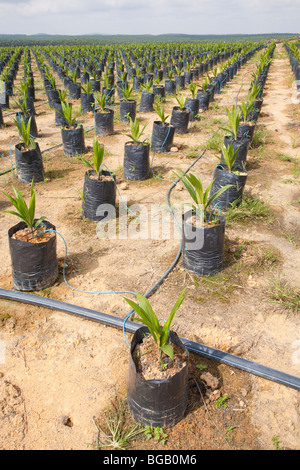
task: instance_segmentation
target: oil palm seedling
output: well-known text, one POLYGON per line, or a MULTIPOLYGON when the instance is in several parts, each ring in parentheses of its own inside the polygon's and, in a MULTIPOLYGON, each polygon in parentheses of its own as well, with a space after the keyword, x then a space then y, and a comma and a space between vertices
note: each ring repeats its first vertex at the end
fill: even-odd
POLYGON ((169 117, 170 116, 165 114, 164 105, 162 104, 157 104, 153 107, 160 120, 155 120, 153 123, 152 138, 152 142, 151 147, 154 152, 169 152, 172 146, 175 131, 175 127, 170 123, 166 122, 169 117))
POLYGON ((210 194, 212 195, 216 193, 222 188, 227 185, 228 189, 217 197, 213 202, 219 204, 224 211, 233 204, 238 205, 241 203, 243 193, 247 177, 247 172, 242 168, 236 167, 236 161, 238 153, 238 149, 235 150, 231 143, 227 148, 223 143, 221 157, 216 157, 220 160, 220 164, 215 167, 213 178, 213 183, 210 190, 210 194))
POLYGON ((114 213, 116 194, 116 190, 115 175, 107 170, 102 170, 104 155, 104 146, 100 145, 96 136, 94 136, 93 143, 93 148, 92 163, 84 158, 80 158, 90 169, 86 171, 84 182, 82 202, 82 213, 83 217, 92 220, 100 221, 106 217, 107 206, 110 206, 114 213))
POLYGON ((130 180, 143 180, 149 177, 150 164, 149 158, 150 148, 150 144, 145 140, 141 142, 140 139, 147 125, 147 122, 140 130, 140 119, 135 117, 134 122, 129 116, 130 126, 131 133, 126 135, 132 140, 125 143, 124 150, 124 178, 130 180))
POLYGON ((28 291, 41 290, 53 284, 57 278, 58 274, 58 266, 56 254, 56 238, 55 227, 47 221, 44 216, 37 219, 35 218, 36 202, 34 187, 34 178, 31 182, 30 200, 28 206, 23 196, 19 190, 13 186, 14 196, 4 193, 15 209, 2 211, 15 216, 21 221, 8 230, 12 270, 13 284, 14 289, 24 291, 28 291))
POLYGON ((131 414, 135 421, 150 426, 167 428, 174 425, 181 420, 185 412, 188 396, 188 379, 189 357, 188 352, 178 336, 171 328, 175 315, 185 299, 186 287, 180 294, 163 326, 161 326, 157 316, 147 298, 137 293, 137 303, 125 297, 125 300, 137 315, 137 321, 143 324, 135 333, 131 343, 127 395, 128 404, 131 414), (180 357, 181 363, 176 369, 176 363, 180 357), (145 379, 146 368, 148 373, 145 379))
POLYGON ((63 145, 63 149, 65 156, 74 156, 78 154, 82 154, 86 152, 85 142, 84 135, 83 126, 78 124, 77 119, 79 115, 74 113, 74 109, 71 103, 70 104, 67 99, 66 101, 61 103, 62 109, 62 113, 64 117, 66 122, 65 126, 61 128, 61 132, 63 145))
POLYGON ((114 133, 114 110, 107 107, 107 96, 102 93, 97 92, 99 93, 95 93, 95 105, 94 113, 95 131, 96 135, 102 135, 100 136, 111 135, 114 133))
POLYGON ((186 99, 185 106, 190 112, 189 117, 189 121, 194 121, 198 118, 199 114, 199 108, 200 104, 199 100, 196 96, 197 84, 192 82, 191 82, 189 86, 189 90, 190 90, 192 96, 191 98, 189 97, 186 99))
POLYGON ((32 116, 30 116, 27 121, 23 116, 13 120, 19 132, 22 141, 15 145, 15 156, 17 175, 19 181, 26 183, 30 183, 34 177, 35 182, 43 181, 44 177, 44 171, 42 157, 38 143, 35 142, 34 138, 31 134, 31 122, 32 116))
POLYGON ((153 85, 153 81, 151 80, 147 80, 141 87, 142 91, 140 103, 139 108, 140 112, 153 112, 154 98, 155 98, 154 94, 152 90, 153 85))
POLYGON ((190 196, 192 200, 192 209, 183 214, 182 225, 183 240, 182 243, 182 258, 183 266, 189 271, 198 276, 206 276, 215 274, 221 270, 223 266, 225 219, 224 217, 215 215, 217 198, 228 189, 232 185, 226 185, 213 194, 210 193, 214 180, 212 180, 205 190, 199 177, 193 173, 187 174, 180 173, 179 177, 190 196))
POLYGON ((124 122, 128 122, 129 120, 129 115, 133 121, 134 120, 136 115, 136 100, 133 99, 134 88, 128 83, 127 82, 124 86, 123 93, 123 97, 120 102, 120 120, 124 122))
POLYGON ((173 107, 171 119, 171 123, 175 128, 175 132, 179 134, 184 134, 188 132, 188 127, 189 121, 190 111, 185 105, 185 99, 182 95, 177 95, 176 98, 178 105, 173 107))

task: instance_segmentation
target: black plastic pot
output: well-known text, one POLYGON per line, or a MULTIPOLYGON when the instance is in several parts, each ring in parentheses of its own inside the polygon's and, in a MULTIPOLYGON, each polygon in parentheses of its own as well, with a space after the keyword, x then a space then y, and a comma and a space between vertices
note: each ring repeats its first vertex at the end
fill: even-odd
POLYGON ((175 81, 171 80, 165 80, 165 91, 167 95, 172 95, 176 93, 176 85, 175 81))
POLYGON ((183 90, 185 87, 185 79, 184 75, 175 75, 174 79, 175 81, 176 86, 176 90, 183 90))
MULTIPOLYGON (((56 280, 58 276, 58 267, 56 251, 56 232, 48 241, 41 243, 32 243, 12 238, 13 234, 27 227, 23 221, 8 230, 9 246, 11 256, 13 285, 14 289, 22 291, 37 291, 42 290, 52 285, 56 280)), ((45 220, 41 223, 46 230, 56 230, 55 226, 45 220)))
POLYGON ((161 121, 154 121, 153 124, 152 137, 152 141, 151 148, 153 152, 160 153, 169 152, 172 146, 175 132, 175 127, 170 124, 166 123, 162 123, 161 121))
POLYGON ((175 128, 175 132, 179 134, 186 134, 188 131, 189 118, 190 112, 188 108, 184 108, 182 109, 178 106, 174 106, 173 108, 170 122, 175 128))
POLYGON ((255 128, 255 123, 247 122, 242 122, 239 124, 237 136, 238 140, 247 139, 250 147, 251 144, 253 139, 255 128))
POLYGON ((83 114, 91 112, 94 109, 95 103, 94 95, 93 94, 85 93, 81 93, 81 104, 82 112, 83 114))
POLYGON ((220 203, 223 210, 227 209, 231 204, 236 203, 236 205, 239 205, 242 199, 242 196, 246 182, 247 178, 247 173, 243 171, 239 173, 232 173, 228 172, 227 167, 223 167, 222 165, 218 165, 215 169, 213 178, 213 182, 210 191, 210 197, 214 194, 220 189, 227 185, 233 185, 222 193, 219 197, 214 200, 213 205, 220 203))
POLYGON ((25 150, 25 147, 23 143, 18 143, 15 147, 15 159, 17 176, 19 181, 25 183, 31 183, 33 178, 35 183, 40 182, 44 180, 44 170, 41 152, 38 143, 35 143, 35 148, 25 150))
POLYGON ((223 217, 219 217, 218 222, 214 225, 202 227, 196 227, 187 221, 193 214, 192 210, 183 215, 182 226, 182 265, 190 272, 198 276, 210 276, 215 274, 222 270, 223 266, 224 250, 225 218, 223 217))
POLYGON ((196 96, 199 101, 199 109, 204 110, 208 110, 210 101, 210 97, 209 93, 199 90, 196 96))
POLYGON ((103 112, 99 112, 96 108, 94 112, 95 131, 96 135, 104 136, 108 135, 112 135, 114 132, 114 110, 107 108, 105 108, 103 112))
POLYGON ((82 125, 71 128, 62 128, 61 131, 63 147, 63 151, 66 156, 74 156, 77 154, 82 154, 86 152, 86 151, 83 126, 82 125))
POLYGON ((70 100, 76 100, 80 99, 81 93, 81 89, 80 85, 71 81, 68 85, 69 96, 70 100))
POLYGON ((28 115, 24 116, 24 114, 20 112, 19 111, 16 115, 16 120, 19 124, 20 126, 22 117, 26 126, 27 127, 29 120, 31 117, 30 130, 30 135, 33 137, 38 137, 38 133, 37 126, 35 118, 35 116, 32 116, 28 115))
POLYGON ((55 106, 55 102, 58 102, 60 99, 58 90, 54 89, 46 89, 48 98, 49 106, 52 108, 56 107, 55 106))
POLYGON ((188 398, 188 360, 189 358, 188 351, 175 332, 170 331, 170 341, 178 346, 183 351, 186 356, 186 365, 173 376, 168 379, 154 380, 145 380, 137 371, 133 356, 134 350, 137 344, 141 343, 149 330, 145 327, 141 327, 135 332, 131 342, 127 392, 127 399, 130 411, 132 416, 135 421, 152 427, 169 428, 173 426, 183 418, 186 410, 188 398))
MULTIPOLYGON (((229 136, 225 136, 224 140, 224 144, 227 148, 231 143, 235 152, 237 149, 237 156, 235 162, 236 169, 237 168, 244 168, 246 162, 249 144, 249 142, 247 139, 239 140, 235 140, 233 139, 229 136)), ((221 157, 223 160, 223 155, 221 157)))
POLYGON ((189 120, 190 121, 195 121, 196 119, 196 117, 199 113, 199 109, 200 103, 198 99, 194 98, 189 98, 186 100, 185 107, 190 111, 189 120))
POLYGON ((147 179, 149 175, 150 165, 149 152, 150 154, 150 144, 126 142, 124 148, 124 178, 130 180, 143 180, 147 179))
POLYGON ((129 120, 126 116, 128 113, 131 118, 133 122, 134 121, 136 116, 136 101, 134 100, 130 100, 126 101, 120 101, 120 120, 123 122, 128 122, 129 120))
POLYGON ((164 86, 162 85, 153 85, 153 93, 155 97, 159 97, 163 100, 165 99, 165 95, 166 95, 164 86))
POLYGON ((0 127, 1 129, 4 125, 3 116, 2 112, 2 108, 0 106, 0 127))
POLYGON ((142 112, 153 112, 154 97, 154 93, 142 92, 141 97, 141 99, 139 107, 139 111, 142 112))
MULTIPOLYGON (((83 191, 84 199, 82 205, 82 213, 84 217, 91 220, 100 221, 107 216, 105 207, 101 208, 102 205, 109 205, 115 207, 116 195, 116 185, 114 177, 110 180, 99 180, 90 177, 96 174, 95 170, 88 170, 85 174, 84 186, 83 191)), ((102 171, 100 174, 107 177, 111 175, 108 171, 102 171)))

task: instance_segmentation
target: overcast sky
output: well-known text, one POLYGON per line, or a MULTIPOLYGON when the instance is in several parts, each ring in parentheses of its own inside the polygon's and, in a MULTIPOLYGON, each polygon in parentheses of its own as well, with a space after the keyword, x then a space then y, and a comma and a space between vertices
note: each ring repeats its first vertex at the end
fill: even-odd
POLYGON ((111 34, 161 34, 165 33, 208 34, 228 34, 295 33, 300 32, 300 0, 151 0, 0 0, 0 34, 33 34, 40 33, 77 35, 94 33, 111 34))

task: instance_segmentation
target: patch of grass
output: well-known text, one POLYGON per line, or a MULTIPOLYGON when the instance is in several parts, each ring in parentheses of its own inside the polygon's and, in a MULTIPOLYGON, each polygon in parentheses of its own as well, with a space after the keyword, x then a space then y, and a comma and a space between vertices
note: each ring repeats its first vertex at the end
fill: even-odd
POLYGON ((270 302, 279 305, 284 310, 288 310, 294 313, 300 312, 300 290, 292 287, 287 281, 283 280, 277 280, 271 279, 271 286, 269 292, 270 302))
POLYGON ((105 413, 105 423, 102 425, 94 421, 94 423, 98 431, 96 448, 101 449, 127 450, 130 446, 132 440, 138 435, 145 432, 145 428, 139 424, 133 423, 132 422, 128 408, 125 399, 121 399, 111 405, 105 413))
POLYGON ((210 150, 214 150, 220 153, 224 138, 222 134, 220 133, 214 133, 206 142, 202 147, 207 149, 210 150))
POLYGON ((268 132, 265 128, 261 126, 257 126, 256 130, 255 130, 251 146, 256 149, 261 146, 265 146, 267 143, 271 143, 270 140, 270 136, 268 132))
POLYGON ((240 204, 234 203, 228 209, 226 212, 226 223, 241 222, 255 220, 263 220, 269 223, 272 221, 272 215, 269 206, 258 198, 253 197, 249 194, 245 193, 240 204))

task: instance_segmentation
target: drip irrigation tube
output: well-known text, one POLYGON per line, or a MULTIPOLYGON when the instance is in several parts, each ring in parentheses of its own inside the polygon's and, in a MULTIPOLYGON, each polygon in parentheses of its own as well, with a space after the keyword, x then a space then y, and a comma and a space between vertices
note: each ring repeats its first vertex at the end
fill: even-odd
MULTIPOLYGON (((188 350, 205 357, 252 374, 300 391, 300 378, 248 360, 184 338, 180 338, 188 350)), ((19 302, 59 311, 78 316, 82 318, 98 322, 121 330, 125 321, 121 318, 93 310, 59 301, 23 292, 7 290, 0 288, 0 298, 11 301, 19 302)), ((140 324, 127 320, 126 327, 127 332, 134 333, 140 326, 140 324)))

